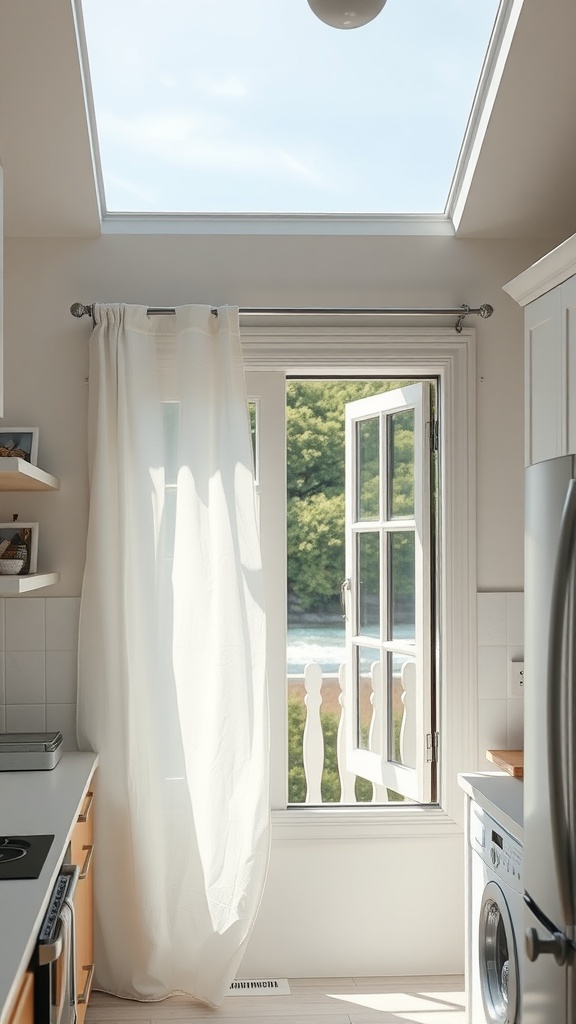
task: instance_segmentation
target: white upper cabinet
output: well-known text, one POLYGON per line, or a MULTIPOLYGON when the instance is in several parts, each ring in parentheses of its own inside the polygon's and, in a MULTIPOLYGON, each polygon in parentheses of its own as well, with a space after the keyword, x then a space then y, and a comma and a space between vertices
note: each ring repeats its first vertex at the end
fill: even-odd
POLYGON ((525 308, 525 462, 527 466, 559 456, 576 453, 576 235, 564 243, 503 288, 525 308))

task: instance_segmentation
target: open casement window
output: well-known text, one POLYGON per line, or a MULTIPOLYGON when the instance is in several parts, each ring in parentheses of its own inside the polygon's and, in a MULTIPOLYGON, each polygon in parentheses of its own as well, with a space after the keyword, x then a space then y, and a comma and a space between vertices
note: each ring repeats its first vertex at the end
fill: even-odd
POLYGON ((346 612, 346 647, 347 769, 387 789, 391 799, 403 798, 428 804, 433 798, 433 764, 436 748, 433 717, 432 595, 431 576, 431 443, 430 384, 419 383, 346 404, 346 578, 342 589, 346 612))

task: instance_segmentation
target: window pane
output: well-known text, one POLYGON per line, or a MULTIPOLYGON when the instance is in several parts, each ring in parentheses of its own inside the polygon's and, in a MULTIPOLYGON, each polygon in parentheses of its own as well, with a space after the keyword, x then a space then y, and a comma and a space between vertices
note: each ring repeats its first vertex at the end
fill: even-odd
POLYGON ((416 664, 414 658, 396 653, 388 653, 389 675, 389 704, 391 711, 389 718, 389 735, 388 740, 390 755, 392 760, 407 767, 416 768, 415 706, 416 692, 416 664))
POLYGON ((389 599, 390 638, 394 640, 404 639, 415 640, 415 534, 411 531, 397 531, 388 535, 389 599))
POLYGON ((414 516, 414 409, 409 409, 391 415, 388 419, 389 477, 389 518, 410 517, 414 516))
POLYGON ((375 532, 357 534, 357 545, 358 611, 358 632, 364 635, 380 637, 380 582, 379 533, 375 532))
POLYGON ((379 466, 379 417, 362 420, 357 425, 358 488, 357 503, 357 518, 362 521, 379 519, 379 483, 380 479, 379 466))
POLYGON ((356 666, 356 676, 358 683, 356 690, 356 697, 357 745, 359 749, 369 750, 369 735, 373 709, 371 698, 374 688, 381 675, 378 671, 379 661, 379 652, 373 648, 360 646, 355 648, 356 666))

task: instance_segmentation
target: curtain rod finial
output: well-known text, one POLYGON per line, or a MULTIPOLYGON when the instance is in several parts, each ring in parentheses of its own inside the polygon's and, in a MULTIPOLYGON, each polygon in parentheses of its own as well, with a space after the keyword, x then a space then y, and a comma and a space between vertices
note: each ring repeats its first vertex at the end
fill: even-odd
POLYGON ((70 308, 70 312, 74 317, 79 318, 85 315, 91 315, 92 311, 91 306, 79 303, 73 303, 70 308))

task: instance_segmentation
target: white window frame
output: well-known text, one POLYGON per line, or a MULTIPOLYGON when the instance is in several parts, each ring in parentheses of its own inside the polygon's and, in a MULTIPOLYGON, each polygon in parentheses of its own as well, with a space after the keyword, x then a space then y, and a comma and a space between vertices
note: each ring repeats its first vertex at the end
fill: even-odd
POLYGON ((345 695, 348 710, 346 736, 346 768, 354 774, 420 803, 429 802, 432 789, 432 759, 427 755, 426 736, 432 736, 432 632, 430 516, 430 385, 418 382, 346 403, 346 566, 347 590, 345 695), (389 724, 390 710, 387 685, 380 684, 374 697, 374 714, 379 703, 380 728, 366 749, 359 744, 359 650, 371 649, 380 680, 387 678, 386 658, 394 652, 407 656, 415 672, 414 708, 411 713, 415 737, 414 761, 409 764, 396 761, 390 748, 391 728, 389 724), (407 528, 414 539, 415 632, 413 640, 392 639, 388 631, 388 559, 387 536, 407 528), (386 469, 388 426, 394 414, 408 409, 413 411, 413 515, 394 518, 386 498, 388 483, 386 469), (357 429, 366 419, 377 423, 379 435, 381 465, 379 475, 379 515, 363 521, 359 511, 358 445, 357 429), (379 635, 363 636, 359 616, 359 586, 360 578, 358 542, 365 530, 377 538, 380 552, 379 605, 379 635))
POLYGON ((261 537, 267 601, 268 666, 271 718, 271 791, 274 835, 283 838, 389 837, 446 835, 463 826, 464 807, 456 776, 477 762, 476 715, 476 389, 475 329, 468 328, 457 334, 453 328, 285 327, 244 327, 241 332, 248 396, 260 400, 261 423, 267 425, 260 438, 261 487, 260 491, 261 537), (441 566, 438 596, 442 643, 439 719, 441 738, 439 806, 326 806, 319 808, 286 809, 286 668, 285 664, 286 564, 285 378, 297 376, 360 376, 435 377, 439 380, 438 399, 441 522, 440 527, 441 566))

